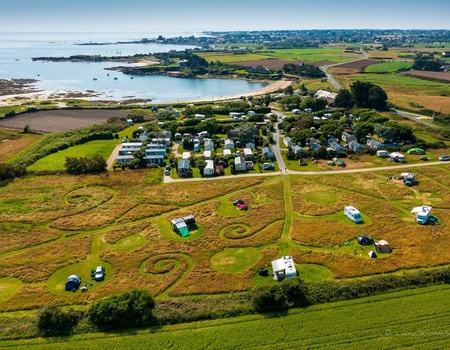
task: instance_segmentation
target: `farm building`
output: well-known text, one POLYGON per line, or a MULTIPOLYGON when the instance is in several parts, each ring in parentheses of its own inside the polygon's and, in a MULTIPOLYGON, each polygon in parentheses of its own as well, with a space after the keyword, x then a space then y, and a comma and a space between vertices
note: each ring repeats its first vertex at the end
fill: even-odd
POLYGON ((80 277, 77 275, 70 275, 67 280, 65 286, 65 291, 70 291, 75 292, 79 287, 81 283, 81 277, 80 277))
POLYGON ((213 176, 215 172, 214 161, 212 160, 207 160, 206 163, 206 165, 204 169, 204 175, 207 176, 213 176))
POLYGON ((274 279, 280 281, 285 278, 290 278, 295 277, 297 276, 297 272, 292 256, 283 256, 282 258, 275 260, 271 262, 272 268, 274 275, 274 279))
POLYGON ((190 170, 190 161, 186 159, 184 159, 178 162, 178 172, 179 176, 183 177, 184 176, 189 176, 190 170))
POLYGON ((244 157, 243 157, 240 156, 235 158, 235 171, 245 171, 247 170, 246 166, 246 162, 244 157))
POLYGON ((314 96, 316 98, 322 98, 327 100, 327 102, 331 103, 335 101, 337 94, 337 93, 330 92, 325 90, 317 90, 317 91, 314 96))

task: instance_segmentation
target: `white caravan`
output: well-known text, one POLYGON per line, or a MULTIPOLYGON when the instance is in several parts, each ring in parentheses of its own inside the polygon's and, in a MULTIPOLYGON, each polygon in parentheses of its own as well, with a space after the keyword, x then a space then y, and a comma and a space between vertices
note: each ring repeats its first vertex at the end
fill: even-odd
POLYGON ((352 206, 346 206, 344 209, 344 214, 351 220, 356 223, 358 223, 362 222, 362 218, 361 214, 357 209, 352 206))

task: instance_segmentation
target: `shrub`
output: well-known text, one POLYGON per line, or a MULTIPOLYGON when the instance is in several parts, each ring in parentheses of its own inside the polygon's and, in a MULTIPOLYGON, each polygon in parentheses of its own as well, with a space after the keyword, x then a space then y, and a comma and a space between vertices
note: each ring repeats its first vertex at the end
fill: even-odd
POLYGON ((147 290, 141 290, 135 289, 118 295, 112 296, 94 303, 90 308, 88 312, 88 316, 91 323, 100 329, 124 328, 148 325, 153 319, 153 315, 152 311, 156 305, 152 295, 147 290))
POLYGON ((280 284, 274 284, 276 285, 264 286, 260 286, 255 289, 252 294, 252 302, 256 310, 257 311, 262 312, 275 311, 284 309, 288 308, 288 300, 285 292, 280 284))
POLYGON ((83 316, 83 312, 79 310, 70 309, 66 311, 63 310, 61 305, 57 303, 51 303, 42 307, 38 312, 38 328, 42 335, 46 336, 65 335, 70 334, 83 316))

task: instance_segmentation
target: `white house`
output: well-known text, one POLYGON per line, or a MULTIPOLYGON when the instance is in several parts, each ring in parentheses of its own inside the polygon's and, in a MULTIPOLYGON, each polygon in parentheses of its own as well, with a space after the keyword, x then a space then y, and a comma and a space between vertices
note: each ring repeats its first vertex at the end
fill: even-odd
POLYGON ((235 171, 245 171, 247 170, 245 158, 240 156, 235 158, 235 171))
POLYGON ((204 175, 206 176, 210 176, 214 175, 215 170, 214 165, 214 164, 213 160, 207 160, 206 163, 206 165, 204 169, 204 175))
POLYGON ((244 148, 243 152, 246 159, 247 158, 252 158, 254 155, 252 149, 248 148, 244 148))
POLYGON ((230 139, 226 139, 224 144, 224 148, 229 150, 235 148, 235 146, 234 141, 230 139))
POLYGON ((355 136, 352 134, 346 133, 348 132, 343 132, 341 136, 342 141, 347 142, 345 143, 349 143, 351 141, 355 140, 355 136))
POLYGON ((353 140, 352 140, 348 142, 348 148, 356 152, 361 150, 364 149, 364 146, 363 146, 357 142, 353 140))
POLYGON ((321 98, 325 99, 330 103, 335 101, 337 94, 337 93, 330 92, 325 90, 317 90, 317 91, 314 96, 316 98, 321 98))
POLYGON ((345 148, 341 145, 334 141, 330 143, 328 149, 327 147, 327 151, 332 151, 336 152, 341 153, 345 152, 345 148))
POLYGON ((223 156, 227 156, 231 155, 231 150, 229 149, 224 149, 223 152, 223 156))
POLYGON ((204 150, 206 151, 210 151, 214 150, 214 144, 213 140, 209 139, 205 139, 204 144, 204 150))
POLYGON ((262 151, 262 154, 264 158, 272 158, 274 154, 273 153, 273 152, 270 147, 264 147, 262 151))
POLYGON ((211 151, 204 151, 203 154, 203 156, 207 159, 211 159, 211 151))
POLYGON ((284 138, 283 142, 286 147, 289 148, 293 145, 294 145, 294 144, 290 137, 284 137, 284 138))
POLYGON ((295 145, 291 147, 291 151, 295 154, 301 153, 305 151, 303 148, 297 145, 295 145))

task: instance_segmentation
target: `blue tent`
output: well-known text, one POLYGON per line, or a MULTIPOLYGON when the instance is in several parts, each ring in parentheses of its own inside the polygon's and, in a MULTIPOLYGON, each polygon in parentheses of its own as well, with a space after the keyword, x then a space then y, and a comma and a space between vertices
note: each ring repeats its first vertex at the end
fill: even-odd
POLYGON ((79 287, 81 283, 81 277, 80 277, 77 275, 70 275, 66 282, 65 287, 65 291, 70 291, 75 292, 79 287))

